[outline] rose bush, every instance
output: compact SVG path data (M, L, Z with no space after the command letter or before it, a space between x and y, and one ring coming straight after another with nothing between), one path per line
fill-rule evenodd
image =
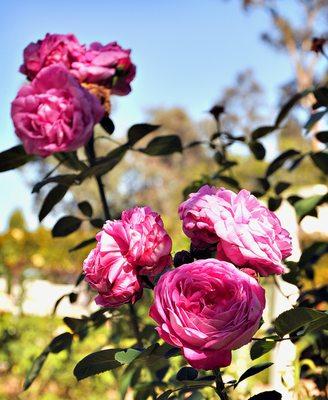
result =
M194 368L207 370L221 367L225 367L231 363L231 350L236 349L248 343L258 328L265 304L264 290L253 277L239 270L230 263L213 259L206 259L183 265L176 269L165 273L159 280L154 293L154 302L150 310L150 316L160 325L157 329L161 338L171 345L181 348L183 355Z
M204 247L210 245L217 244L217 258L229 261L240 267L248 267L257 271L260 275L265 276L272 274L280 274L285 270L281 261L291 254L291 239L289 233L282 227L278 217L246 190L242 190L237 194L223 188L210 187L205 185L196 193L192 193L187 200L180 205L179 212L185 234L190 237L194 246Z
M172 246L171 239L165 230L160 216L148 207L136 207L122 213L121 220L107 221L102 230L96 237L98 243L96 248L92 250L84 264L84 273L88 282L99 294L96 299L97 304L115 307L128 302L134 302L140 298L142 291L142 275L146 276L151 279L171 265L172 260L170 255Z
M64 67L59 65L53 65L42 69L35 79L30 83L22 86L12 104L11 115L17 136L22 140L26 152L44 157L56 152L65 152L75 150L86 143L92 135L94 126L104 116L104 110L97 98L84 89Z

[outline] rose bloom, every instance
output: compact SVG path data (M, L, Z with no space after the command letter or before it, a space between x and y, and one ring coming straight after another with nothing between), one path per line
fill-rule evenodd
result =
M179 347L185 357L192 367L206 370L225 367L231 363L231 351L248 343L259 327L261 318L265 305L265 292L255 279L227 262L214 259L206 259L183 265L162 275L155 287L154 296L154 302L150 309L150 315L158 325L157 331L162 339L173 346Z
M148 207L136 207L122 213L121 220L107 221L102 230L96 237L98 243L96 248L92 251L84 263L84 271L86 279L99 294L96 299L97 304L104 306L116 307L129 302L133 303L140 298L142 291L142 276L144 275L151 279L172 264L171 253L172 243L170 238L165 230L160 216Z
M191 238L192 242L195 246L202 246L217 243L217 258L231 262L238 266L252 268L261 275L280 274L285 271L281 261L291 254L291 238L287 230L283 229L278 217L246 190L242 190L237 194L223 188L218 189L213 187L203 186L197 193L193 193L179 208L179 213L183 223L183 229L187 236Z
M23 53L24 61L20 68L20 72L24 74L31 80L36 76L41 69L50 65L60 63L70 70L72 62L77 61L84 52L86 50L80 44L75 36L71 34L51 34L47 33L43 40L39 40L35 43L31 43L25 48Z
M104 45L96 42L91 44L84 54L76 61L72 65L72 73L80 82L93 83L108 87L110 88L113 94L122 95L126 95L131 91L130 82L134 79L136 71L135 65L131 61L130 54L132 50L125 50L115 42Z
M56 152L66 152L75 150L86 143L92 135L94 125L103 117L104 110L97 98L84 89L64 67L57 65L53 65L43 69L32 82L23 86L19 91L11 106L11 115L17 136L22 140L26 152L44 157Z

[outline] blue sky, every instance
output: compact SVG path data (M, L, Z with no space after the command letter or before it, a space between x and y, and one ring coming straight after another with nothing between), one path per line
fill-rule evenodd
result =
M112 118L121 132L134 123L143 122L147 109L158 106L182 106L196 120L203 118L205 112L220 95L223 88L232 83L237 72L249 68L253 69L258 79L266 89L271 99L274 100L278 85L290 77L292 73L288 58L274 52L259 40L259 34L268 27L269 22L265 14L259 11L248 13L242 12L239 1L205 0L172 0L160 1L140 0L112 1L88 0L24 1L13 0L0 2L0 33L1 76L0 87L1 98L0 117L1 125L0 152L17 143L10 118L10 104L24 79L18 71L24 47L29 43L43 37L47 33L74 33L82 43L118 41L122 46L133 50L132 56L137 68L137 76L133 84L133 91L129 96L118 99ZM37 220L29 187L24 182L25 178L17 171L0 174L1 195L0 206L1 211L0 230L4 228L8 217L13 209L22 207L31 227L37 226ZM286 1L285 12L292 12L288 5Z

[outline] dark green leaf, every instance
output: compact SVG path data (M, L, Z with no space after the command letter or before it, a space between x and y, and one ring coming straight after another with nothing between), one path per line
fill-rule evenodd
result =
M288 182L280 181L282 182L278 182L275 186L275 190L274 188L276 194L278 195L280 194L288 188L289 188L291 184Z
M93 236L92 238L82 241L82 242L70 249L69 248L69 252L72 252L83 248L91 244L96 242L96 240Z
M216 178L231 186L237 189L239 189L239 184L237 180L233 178L226 176L225 176L220 175Z
M265 192L267 192L270 188L270 181L269 183L268 179L264 178L259 178L257 179L259 183Z
M277 117L275 122L275 126L280 126L281 122L286 118L288 114L291 110L302 98L306 96L313 91L311 90L313 89L307 89L299 93L297 93L283 105Z
M100 124L105 131L110 135L114 133L115 127L113 121L107 116L104 116L100 122Z
M254 360L258 358L267 353L275 347L276 342L272 340L271 341L265 340L256 340L252 345L250 352L251 359Z
M322 110L324 111L319 111L315 113L312 114L309 119L306 123L304 127L308 132L316 125L327 112L327 110Z
M316 135L317 140L318 140L323 143L328 143L328 131L320 131L322 132L318 132Z
M250 398L248 399L251 400L280 400L282 399L282 395L278 392L274 390L272 391L266 391L253 396Z
M22 145L18 145L11 148L0 153L0 172L3 172L17 168L21 166L34 159L35 157L26 153Z
M78 295L77 293L73 292L72 291L69 295L69 300L71 304L75 303L77 301Z
M102 228L104 224L104 220L103 220L99 218L95 218L95 219L90 220L91 225L95 227L96 228Z
M63 295L59 298L58 299L55 304L53 309L52 314L55 314L58 307L61 302L64 298L68 296L68 294L64 294L66 295Z
M251 136L253 140L256 140L262 137L263 137L277 129L277 126L263 126L256 129L252 132Z
M83 202L78 203L78 206L80 210L84 215L88 217L92 217L93 211L91 204L87 201L83 201Z
M276 198L270 197L268 201L268 207L270 211L275 211L280 207L282 200L281 198L277 197Z
M47 178L36 184L34 186L32 190L32 193L38 193L42 187L48 184L49 183L59 183L63 185L68 187L74 183L78 175L76 174L65 174L63 175L59 175Z
M265 157L266 152L265 148L260 142L256 141L253 141L249 143L249 147L252 152L257 160L263 160Z
M224 161L224 157L222 153L223 152L217 151L214 155L214 159L216 163L220 164Z
M116 148L100 159L92 166L88 168L79 175L77 180L82 181L86 178L92 176L100 176L110 171L122 160L128 149L128 147L126 144Z
M182 145L179 136L175 135L168 135L166 136L160 136L156 137L150 141L145 149L142 149L143 152L149 155L156 156L160 156L167 155L171 154L175 152L182 152Z
M176 376L176 379L179 381L191 381L195 380L198 376L198 374L197 370L191 367L182 367L178 372Z
M43 352L34 360L31 368L28 372L25 379L23 389L26 390L29 388L40 372L42 367L46 360L49 353L50 352L44 351L46 352Z
M48 215L55 205L61 201L67 192L68 191L68 187L61 184L58 184L58 185L51 189L49 193L47 195L44 201L40 211L39 214L39 220L40 222Z
M64 216L56 222L56 223L52 230L52 236L55 237L63 237L68 235L79 229L80 226L82 222L82 220L74 216Z
M304 155L300 155L302 156L295 157L290 164L287 169L289 170L287 171L292 171L296 168L298 167L305 157Z
M243 373L235 385L235 387L242 381L256 374L257 374L274 364L271 362L265 362L253 366L251 367Z
M84 358L76 365L74 369L74 373L75 377L79 380L107 371L109 371L123 365L115 359L115 355L118 351L122 351L122 349L107 349L90 354Z
M128 364L132 362L133 360L139 356L141 352L135 349L131 348L129 349L120 351L115 354L115 360L121 363L122 364Z
M322 151L322 152L311 153L311 158L314 163L320 170L326 174L328 174L328 152L326 152Z
M53 156L64 165L69 168L74 170L81 171L88 167L87 166L84 162L83 162L78 159L77 153L75 150L74 152L66 153L54 153Z
M140 123L142 124L137 124L132 126L128 131L128 142L130 146L132 146L144 137L154 131L160 128L160 125L153 125L145 123Z
M74 333L78 333L84 328L85 328L88 322L87 319L81 319L68 317L64 317L63 321Z
M167 390L157 397L156 400L165 400L169 399L170 395L174 392L173 391L169 389Z
M58 353L65 349L69 348L71 346L73 338L72 334L68 332L64 332L66 333L61 334L54 338L48 346L48 348L49 352L57 354Z
M281 167L282 167L286 160L300 154L300 152L293 149L289 149L281 154L273 160L270 164L267 169L266 174L267 177L271 175L277 170Z
M320 106L327 107L328 107L328 88L326 87L321 87L317 89L313 91L313 93L316 99Z
M304 327L308 324L315 322L321 321L323 323L327 323L328 319L328 315L326 313L312 309L303 307L292 309L284 312L278 316L274 322L275 329L278 335L282 337Z

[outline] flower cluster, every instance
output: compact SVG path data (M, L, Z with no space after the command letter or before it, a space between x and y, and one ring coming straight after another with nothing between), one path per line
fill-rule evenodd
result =
M265 305L265 293L258 280L258 275L281 274L283 270L282 262L291 252L291 240L287 231L281 227L280 220L245 189L237 193L221 188L204 186L196 193L192 193L187 200L180 205L179 212L185 234L191 239L192 252L185 250L176 254L174 258L175 269L171 269L171 240L164 228L160 216L148 207L131 209L123 212L120 221L107 221L102 230L96 237L98 243L84 263L84 273L91 286L99 292L95 302L103 306L118 307L126 303L133 303L140 298L146 282L156 283L154 290L154 301L150 309L150 315L158 325L158 333L164 341L181 349L183 355L194 368L207 370L230 365L232 351L248 343L258 329Z
M103 46L97 42L89 46L81 45L74 35L47 34L44 39L28 45L24 51L24 61L19 70L31 81L21 88L12 104L11 114L17 136L21 139L27 153L45 157L56 152L66 152L75 150L86 143L92 135L94 125L100 121L109 110L109 93L120 95L127 95L131 90L130 82L135 78L136 68L130 57L130 50L123 49L115 42Z

